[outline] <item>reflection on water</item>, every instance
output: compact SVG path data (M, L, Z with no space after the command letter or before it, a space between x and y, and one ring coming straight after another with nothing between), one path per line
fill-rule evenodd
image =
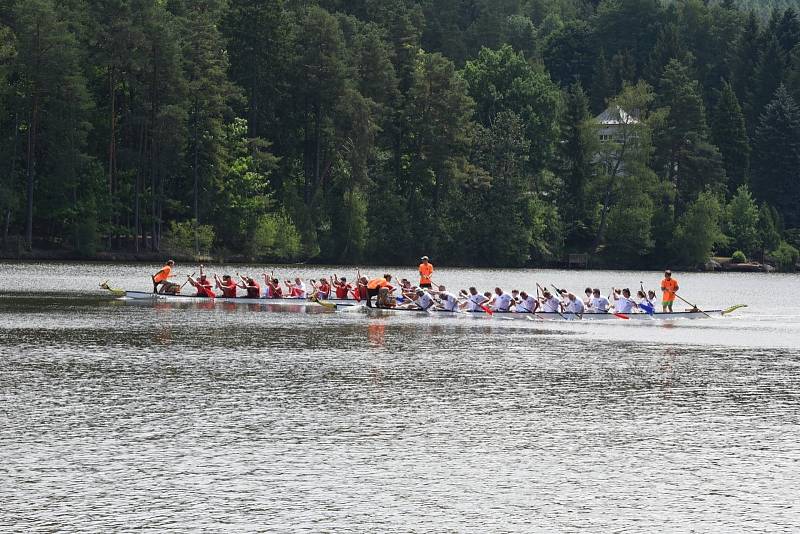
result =
M798 441L799 345L796 319L755 306L737 319L672 325L524 323L407 317L369 318L359 313L331 313L319 308L276 310L260 305L134 304L68 292L60 294L7 294L0 298L0 529L11 531L108 531L147 527L154 530L377 531L719 531L796 531L800 526L794 496L800 461ZM56 273L48 265L32 277Z

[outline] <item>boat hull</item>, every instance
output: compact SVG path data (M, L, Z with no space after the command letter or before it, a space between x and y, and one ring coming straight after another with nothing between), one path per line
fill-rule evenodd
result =
M401 315L407 314L412 315L440 317L448 316L453 317L489 320L512 321L638 321L668 321L686 319L699 319L723 316L722 310L709 310L692 312L656 313L650 315L645 313L623 314L616 315L612 313L586 313L580 316L570 313L559 314L550 312L532 313L496 312L490 315L483 311L477 312L434 310L425 311L413 309L393 308L370 308L364 307L368 314L378 316Z
M168 295L153 293L134 291L125 291L125 298L140 301L188 303L198 302L207 303L219 303L242 304L252 305L257 304L275 306L288 305L295 306L320 306L320 304L312 300L299 298L252 298L240 297L232 298L218 297L214 298L200 297L192 295ZM336 304L337 307L342 306L348 307L358 305L358 301L350 299L332 299L323 301Z

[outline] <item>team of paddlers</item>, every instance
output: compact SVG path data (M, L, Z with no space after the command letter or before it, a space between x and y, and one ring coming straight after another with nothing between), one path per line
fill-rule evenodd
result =
M152 277L154 294L178 295L187 283L194 287L196 297L217 298L232 298L239 297L257 299L292 298L325 301L330 299L363 301L368 307L479 312L552 313L581 315L585 313L654 313L656 293L651 290L646 292L642 284L634 297L628 288L613 288L608 296L602 295L600 289L587 287L582 298L571 292L552 286L553 291L536 284L536 296L516 289L508 293L498 286L493 291L481 293L474 287L462 289L456 294L448 291L444 285L433 286L434 267L427 256L423 256L419 265L419 286L414 286L408 279L402 278L396 287L392 283L393 277L388 273L372 279L358 274L355 283L350 283L346 278L335 275L305 282L300 277L282 282L272 274L262 273L263 283L255 278L236 274L236 280L227 273L220 277L214 272L213 283L200 264L199 276L189 275L183 284L172 282L174 261L170 260ZM663 312L672 312L679 285L668 269L661 283Z

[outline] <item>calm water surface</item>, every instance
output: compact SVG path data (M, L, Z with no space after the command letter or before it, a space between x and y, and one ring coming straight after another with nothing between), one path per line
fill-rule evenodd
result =
M710 309L748 303L732 317L664 325L618 321L598 323L526 323L404 316L370 319L358 313L327 313L323 310L268 312L259 307L137 304L108 298L96 286L107 277L113 286L147 291L149 276L159 265L0 264L4 289L0 295L0 531L155 531L501 532L736 531L792 532L800 529L796 480L800 474L800 313L792 306L800 292L798 275L677 274L684 296ZM661 273L453 270L440 269L435 279L453 289L466 286L535 289L535 281L572 288L657 285ZM275 270L283 276L355 275L351 269L290 266ZM217 272L258 272L251 266L216 266ZM391 269L408 277L414 269ZM181 274L197 270L178 265Z

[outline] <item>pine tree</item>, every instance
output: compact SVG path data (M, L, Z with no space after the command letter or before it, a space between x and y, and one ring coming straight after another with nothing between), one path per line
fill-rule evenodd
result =
M590 93L591 109L594 113L600 113L605 109L608 98L615 94L614 84L610 67L606 58L605 52L601 49L600 53L597 58L594 65L592 75L592 84Z
M751 180L755 196L775 207L783 218L788 228L800 227L800 109L782 84L776 92L774 98L766 107L756 131L754 146L753 170Z
M593 130L588 123L591 118L588 110L588 99L579 83L574 83L566 93L564 109L560 123L561 141L558 146L558 173L564 183L560 201L568 239L577 240L587 240L586 204L585 199L587 185L592 175L591 160L595 152Z
M732 86L729 82L725 82L719 95L718 100L711 119L711 135L713 143L718 147L722 156L728 183L727 189L730 195L741 186L747 184L750 161L750 148L743 114L737 98Z
M767 39L765 47L760 56L754 72L755 84L753 89L751 114L748 118L748 123L754 126L758 124L758 119L765 107L772 99L778 87L784 81L787 58L776 37L773 35Z
M688 67L673 59L667 66L660 82L660 94L659 105L667 111L665 123L658 131L656 137L656 162L666 180L674 185L676 193L675 204L675 217L680 216L688 203L694 200L699 193L709 188L718 191L724 191L725 174L721 156L717 148L709 143L709 131L706 120L705 108L697 81L690 77Z

